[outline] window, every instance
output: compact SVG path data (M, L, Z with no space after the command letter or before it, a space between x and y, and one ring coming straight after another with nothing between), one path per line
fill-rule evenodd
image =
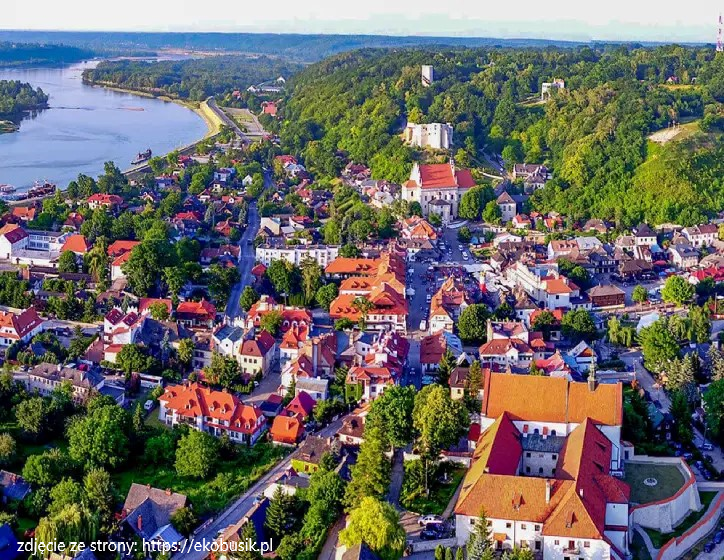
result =
M533 433L535 434L533 435L538 435L540 432L538 428L535 428Z
M540 525L537 524L535 525L534 526L535 531L540 531Z
M583 545L585 549L590 547L590 541L584 541Z
M492 520L487 520L487 525L488 527L492 526Z
M506 524L506 528L508 529L512 528L512 523L508 522Z
M556 430L551 430L551 434L552 436L556 436L557 434Z
M541 467L539 467L539 474L543 474L543 468Z
M554 545L558 546L560 544L559 540L554 540Z
M531 467L527 466L526 469L526 473L530 473L531 471Z
M530 458L531 457L531 453L530 452L526 452L526 458Z
M553 454L552 456L552 460L557 460L557 454Z
M522 530L526 530L527 529L527 525L525 524L521 524L521 528Z

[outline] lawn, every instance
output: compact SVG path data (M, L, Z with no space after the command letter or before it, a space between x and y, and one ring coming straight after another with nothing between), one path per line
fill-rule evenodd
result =
M631 502L643 504L671 497L682 487L685 481L683 475L676 466L642 463L626 463L625 470L625 482L631 487ZM657 485L652 487L647 486L642 482L649 477L657 479Z
M711 503L717 494L717 492L700 492L700 498L702 505L702 509L697 512L692 512L670 533L661 533L651 529L645 529L655 547L660 548L670 540L683 534L701 519L706 513Z
M632 554L634 560L651 560L651 557L646 546L643 539L636 530L634 534L632 542L630 546L630 550Z
M125 496L132 483L149 484L154 487L163 489L167 488L187 496L199 516L219 511L235 498L244 492L277 463L287 450L264 443L258 443L252 448L240 447L238 456L232 460L221 461L214 469L215 476L207 480L201 480L179 477L173 467L145 467L122 471L112 475L120 495Z
M428 496L424 496L422 492L416 493L411 496L404 496L404 489L401 499L401 505L410 511L422 514L432 514L441 515L444 511L458 487L459 487L466 472L465 467L454 467L447 470L449 478L447 483L436 481L431 485L430 491Z

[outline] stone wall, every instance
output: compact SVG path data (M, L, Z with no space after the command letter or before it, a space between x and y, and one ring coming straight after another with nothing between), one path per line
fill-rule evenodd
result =
M692 527L679 537L673 538L664 545L660 550L655 560L674 560L681 557L715 528L721 516L724 509L724 493L720 492L712 502L706 514Z
M661 500L633 507L630 511L631 525L635 524L664 533L672 532L675 527L693 511L699 511L701 507L697 482L692 471L683 459L679 458L638 456L630 461L634 463L667 464L676 465L685 477L685 484L671 497Z

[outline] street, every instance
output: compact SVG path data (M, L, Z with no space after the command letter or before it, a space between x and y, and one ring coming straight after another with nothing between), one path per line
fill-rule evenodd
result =
M197 534L192 534L191 539L196 543L202 543L207 549L197 550L179 552L172 557L173 560L203 560L209 555L211 545L221 531L234 524L238 523L254 504L255 499L259 496L272 480L290 467L292 458L297 452L296 450L281 461L266 474L259 479L250 489L219 514L216 518ZM338 431L342 424L342 419L338 419L322 430L317 435L324 437L330 437Z
M232 319L239 315L239 299L244 288L252 283L251 272L255 262L255 248L253 243L260 226L260 217L258 213L257 205L257 201L252 201L249 205L247 221L247 225L243 233L239 243L240 249L240 255L238 267L240 275L240 281L233 288L231 292L227 304L226 315Z

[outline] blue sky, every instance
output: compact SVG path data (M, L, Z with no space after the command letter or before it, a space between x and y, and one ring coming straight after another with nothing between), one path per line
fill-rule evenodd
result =
M724 0L690 0L684 2L669 0L607 0L596 2L576 0L516 0L512 2L493 2L489 0L369 0L363 2L347 2L336 0L277 0L273 2L256 2L252 0L214 0L206 4L193 0L130 0L103 2L96 0L36 0L29 11L26 0L1 0L3 15L0 19L0 28L17 29L180 31L225 31L323 33L358 33L412 35L555 38L562 39L604 39L715 42L718 12L724 11Z

